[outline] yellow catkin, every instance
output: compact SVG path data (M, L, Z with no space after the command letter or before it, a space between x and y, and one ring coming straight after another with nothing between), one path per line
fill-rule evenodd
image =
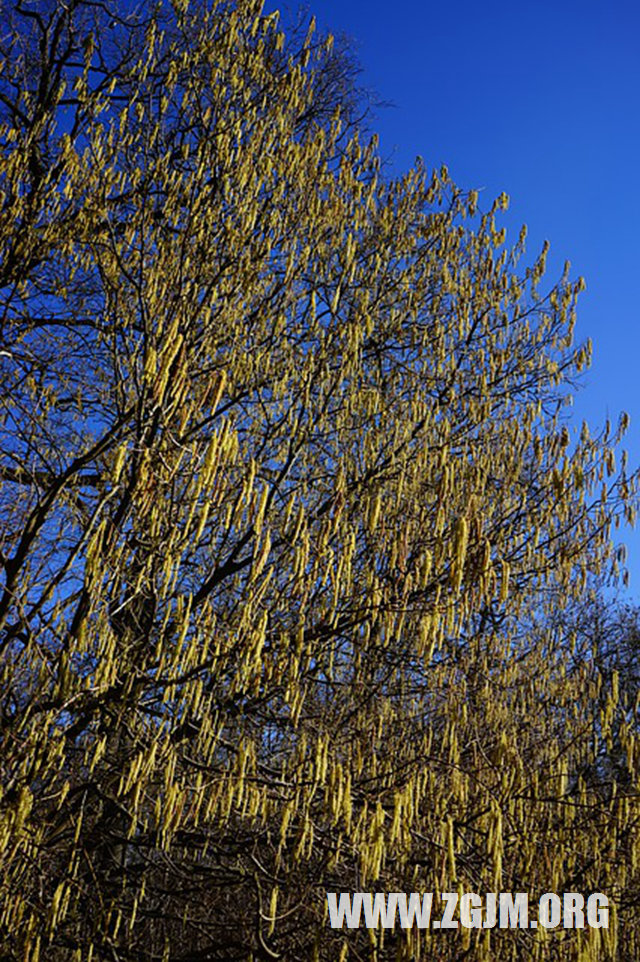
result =
M0 202L3 428L0 434L3 582L0 603L3 777L0 792L0 925L16 958L44 959L62 952L89 962L107 947L113 956L196 957L205 944L232 945L240 957L295 957L304 941L312 958L346 958L355 936L331 932L320 907L325 888L465 892L475 886L557 892L577 877L586 891L632 892L638 864L638 746L633 673L624 662L635 622L627 611L613 669L606 610L591 584L625 562L610 536L637 513L638 477L618 451L627 421L574 435L555 410L592 351L571 347L580 279L541 289L549 246L520 269L526 230L510 250L500 217L508 202L454 186L446 166L430 172L422 161L393 180L385 172L377 140L357 131L341 85L327 82L327 68L341 72L340 52L313 31L290 35L254 1L179 3L98 29L82 16L83 4L51 5L46 45L33 44L33 18L18 8L3 34ZM428 930L395 933L399 958L468 957L506 962L523 948L542 961L550 943L542 928L514 941L488 929L433 943ZM610 927L554 942L560 961L617 957L622 922L628 958L640 957L640 923L612 910ZM181 897L186 876L226 880L198 907ZM390 933L371 934L371 960L392 954Z

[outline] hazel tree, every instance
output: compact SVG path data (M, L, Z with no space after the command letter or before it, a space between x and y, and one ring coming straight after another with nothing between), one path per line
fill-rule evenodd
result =
M604 698L596 662L569 658L570 639L554 630L552 614L581 595L591 576L616 565L611 526L634 517L637 478L615 459L626 424L572 440L561 412L591 347L573 344L576 299L583 285L568 275L541 294L547 248L523 270L524 232L512 248L498 222L505 195L482 212L476 193L459 191L444 168L430 173L420 160L403 178L384 177L376 142L359 128L351 62L309 26L286 35L258 2L167 4L126 15L104 2L4 4L4 67L0 79L1 392L0 397L0 938L5 960L382 959L422 957L494 959L547 958L549 932L465 930L460 941L425 931L332 931L326 916L326 891L604 891L618 899L630 959L639 946L633 906L620 897L637 877L637 844L625 837L637 820L637 750L633 725L625 729L626 793L606 799L581 776L617 707L614 687ZM609 929L579 930L556 945L557 959L620 959L616 916Z

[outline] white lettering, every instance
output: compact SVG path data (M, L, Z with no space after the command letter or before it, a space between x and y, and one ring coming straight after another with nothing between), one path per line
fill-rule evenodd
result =
M357 928L360 923L360 917L362 905L363 893L353 893L353 902L349 893L345 892L340 893L339 904L337 901L337 893L331 892L327 892L327 899L329 911L331 928L342 928L345 920L348 928Z
M458 921L453 918L454 913L458 902L458 892L450 892L448 893L442 893L441 897L446 903L446 907L442 916L440 927L443 928L458 928Z
M588 924L594 928L608 928L609 918L609 902L607 897L601 893L594 893L587 899L587 916Z
M474 893L463 894L460 900L460 923L467 928L482 928L482 900L480 896Z
M560 924L561 916L561 901L558 895L551 893L546 893L540 898L539 907L539 920L541 925L546 928L555 928Z
M525 893L516 893L515 899L511 893L500 893L500 927L503 928L513 927L528 928L528 895Z
M414 922L421 930L429 927L433 897L433 893L424 893L421 902L419 893L410 893L408 907L407 909L407 899L405 893L398 893L398 899L397 904L401 927L405 929L413 927Z
M565 928L584 928L584 914L583 910L584 904L584 897L579 893L565 893L563 897L563 924Z

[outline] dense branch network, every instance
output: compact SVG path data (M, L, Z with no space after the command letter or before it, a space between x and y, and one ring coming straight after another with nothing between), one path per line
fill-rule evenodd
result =
M257 2L142 5L44 1L2 6L4 71L0 76L1 391L0 396L0 940L6 960L384 959L416 957L424 933L333 933L324 921L325 889L448 890L556 890L637 891L635 848L608 850L607 833L635 825L635 732L623 712L628 694L601 689L610 664L592 656L567 661L571 631L559 616L616 557L610 535L617 518L634 518L636 478L614 460L626 424L572 441L562 418L563 403L589 358L589 345L573 346L575 303L582 285L565 274L546 295L538 293L547 251L519 273L524 237L510 250L497 223L506 196L482 213L476 193L459 191L445 169L429 173L421 162L399 180L384 177L375 139L363 133L353 62L306 24L285 34ZM540 938L487 930L463 948L477 959L546 958ZM631 758L624 766L625 809L604 786L597 738ZM614 932L566 945L585 959L612 959ZM459 959L460 946L442 941L440 958Z

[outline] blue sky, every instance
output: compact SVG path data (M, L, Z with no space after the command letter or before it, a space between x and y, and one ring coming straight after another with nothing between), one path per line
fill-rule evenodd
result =
M640 156L640 7L630 2L505 2L501 0L437 2L414 0L308 0L320 27L349 35L363 70L361 83L395 106L378 111L370 127L380 134L382 154L389 159L392 173L407 169L420 154L429 168L446 163L454 180L463 188L480 188L487 204L504 189L512 198L506 224L514 242L521 222L528 224L528 254L532 259L546 238L551 242L548 279L558 276L566 259L571 261L573 275L584 275L588 286L579 303L576 339L593 338L594 364L573 408L576 426L585 417L593 431L609 416L615 422L623 409L632 417L626 443L631 465L640 464L640 391L636 371L640 363ZM624 531L618 538L628 544L632 594L640 600L640 532Z

